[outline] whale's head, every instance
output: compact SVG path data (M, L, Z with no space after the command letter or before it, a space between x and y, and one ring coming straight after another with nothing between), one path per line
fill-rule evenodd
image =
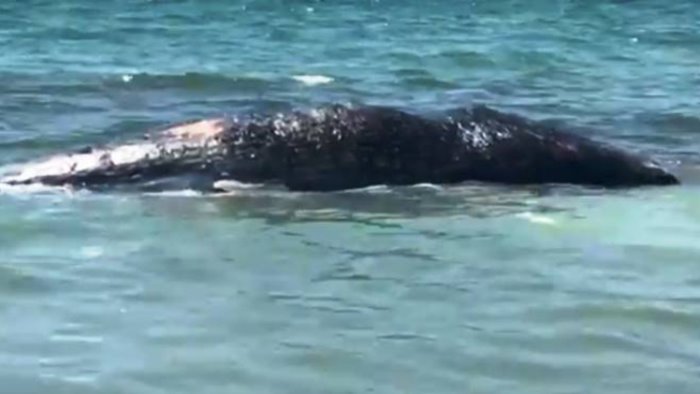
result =
M679 179L660 163L641 152L616 146L581 135L561 132L553 132L548 138L555 143L547 144L547 155L551 156L554 162L558 164L555 176L565 181L575 180L575 183L598 185L606 187L623 187L676 185L680 183Z
M639 163L631 174L633 183L656 185L672 185L679 184L680 182L677 177L664 168L656 162L651 160L643 160L640 165Z
M658 186L676 185L680 183L678 178L658 162L650 158L640 154L606 146L601 146L598 151L598 155L592 155L585 166L588 173L601 180L602 185L613 187Z

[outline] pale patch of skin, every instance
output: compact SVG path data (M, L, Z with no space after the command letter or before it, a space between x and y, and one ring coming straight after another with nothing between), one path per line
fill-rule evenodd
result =
M91 149L84 153L77 153L58 155L20 166L0 175L0 183L24 183L45 178L65 176L116 167L125 167L153 159L156 160L164 150L176 151L188 146L192 147L215 146L221 142L216 138L225 132L231 125L231 120L224 118L211 118L173 126L155 134L155 140L147 142L128 143L109 148Z
M224 118L214 118L212 119L206 119L172 127L163 131L160 133L163 137L170 138L194 140L212 139L222 134L230 126L230 122Z

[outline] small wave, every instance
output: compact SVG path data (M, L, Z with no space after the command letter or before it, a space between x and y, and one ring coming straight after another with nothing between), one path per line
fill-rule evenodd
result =
M187 91L228 92L258 92L274 85L288 86L291 82L286 78L266 78L261 76L247 75L229 75L212 72L188 72L167 74L133 71L135 70L109 70L104 72L90 73L82 73L68 72L56 75L30 74L0 72L0 91L4 94L34 94L39 92L43 95L53 95L70 99L74 95L91 94L105 95L105 91L112 92L140 90L154 90L167 89Z
M179 89L191 91L204 90L247 91L256 91L264 88L270 85L271 81L266 79L248 76L234 77L220 74L210 73L187 72L183 74L161 74L139 73L125 73L118 76L118 84L135 88L156 89ZM108 81L107 84L114 83Z
M426 75L424 76L419 76L404 78L401 79L401 83L405 86L414 89L455 89L461 86L455 82L443 80L431 75Z
M15 185L4 183L0 183L0 195L16 195L39 194L45 194L49 193L53 194L58 193L72 194L76 192L73 188L64 186L52 186L39 183Z
M167 189L145 192L145 195L153 196L174 197L219 197L245 195L264 195L268 192L273 193L279 192L279 189L274 188L269 185L240 182L235 180L219 180L214 182L212 186L216 191L206 191L190 188Z
M225 191L239 190L244 189L242 190L257 189L265 186L261 184L247 183L234 180L221 180L214 182L213 187L219 189Z
M496 65L496 62L487 54L473 51L463 50L445 50L438 55L460 67L467 68L472 68L476 69L484 67L492 67Z
M420 183L413 185L410 187L417 189L424 189L438 191L442 191L446 189L443 186L431 183Z
M537 224L553 226L558 224L556 220L550 217L544 215L538 214L531 212L525 212L515 215L518 217L526 220L534 224Z
M149 192L143 193L148 196L169 197L199 197L205 195L202 192L191 189L184 189L180 190L168 190L153 192Z
M390 187L386 185L371 185L369 186L361 187L357 188L340 190L336 193L345 194L359 193L364 194L380 194L391 193L392 191Z
M672 112L670 113L643 114L636 116L639 120L650 125L656 129L665 133L700 133L700 118L687 114L676 112Z
M322 75L294 75L292 78L297 81L309 86L313 86L331 83L335 80L330 77Z
M102 247L98 246L83 246L80 250L80 252L81 256L87 259L92 259L100 257L104 255L105 251Z

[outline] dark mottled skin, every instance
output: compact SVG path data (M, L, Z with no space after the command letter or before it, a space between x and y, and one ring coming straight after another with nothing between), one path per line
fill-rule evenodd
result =
M232 177L244 181L263 181L276 180L294 190L330 190L352 188L378 184L411 184L427 182L444 184L472 180L518 184L535 183L566 183L611 186L628 186L678 183L674 177L652 163L644 159L592 140L483 107L453 111L443 118L429 119L390 108L376 107L349 108L340 105L317 110L315 115L297 113L239 125L226 136L230 154L225 163Z
M72 174L34 179L47 183L66 183L86 186L122 182L135 179L152 179L181 172L204 174L214 179L233 179L244 182L281 183L293 190L337 190L380 184L405 185L425 182L446 184L472 180L516 184L562 183L622 187L645 185L665 185L678 183L676 178L647 159L590 139L481 106L451 111L441 117L429 118L386 107L349 107L337 105L306 112L298 112L244 121L230 121L214 138L216 148L201 149L194 143L185 160L177 151L171 151L158 158L130 165L126 172L114 166L107 171L103 168Z

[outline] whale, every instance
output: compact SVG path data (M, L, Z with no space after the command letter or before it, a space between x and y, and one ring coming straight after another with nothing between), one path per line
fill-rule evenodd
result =
M261 116L225 116L188 121L150 132L141 138L59 153L9 166L0 171L0 183L15 185L39 183L90 189L145 182L185 175L207 180L202 188L215 190L216 180L282 185L292 191L331 191L359 188L375 185L452 184L471 181L518 185L533 184L574 184L609 188L679 184L678 178L651 158L566 129L482 105L456 108L429 115L386 106L332 104L315 108Z

